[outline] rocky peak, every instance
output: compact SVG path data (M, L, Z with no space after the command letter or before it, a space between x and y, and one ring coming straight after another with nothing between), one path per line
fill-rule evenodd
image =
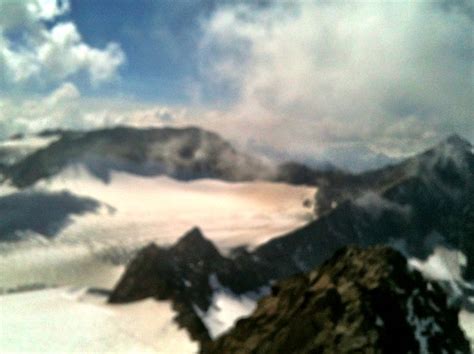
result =
M141 300L150 297L155 297L161 299L171 296L174 281L171 276L173 268L173 262L171 257L168 252L154 244L150 244L140 250L127 268L126 277L122 277L119 291L114 291L109 298L109 303L124 303Z
M363 249L354 246L338 249L345 244L356 242L355 238L340 239L340 234L348 234L355 220L342 220L336 213L342 206L333 213L292 234L273 240L251 252L239 251L230 258L223 257L198 229L191 230L173 246L166 248L150 245L141 250L130 264L109 298L110 303L122 303L150 297L160 300L171 300L177 314L176 321L190 332L191 336L202 343L205 353L262 352L284 352L307 353L313 349L319 353L331 352L346 353L360 350L377 353L423 353L420 347L458 348L463 353L465 341L457 323L457 310L448 306L444 291L436 283L427 283L417 271L410 271L403 255L389 248L380 246ZM223 288L237 295L269 285L274 280L280 280L273 288L271 297L264 299L252 317L239 323L230 335L236 337L229 339L219 339L208 347L209 333L199 316L210 309L215 292ZM383 233L391 230L377 226L371 227ZM343 209L342 214L351 215L351 210ZM326 228L337 231L334 235L327 232ZM193 253L193 245L198 251ZM300 271L310 271L307 275ZM276 342L270 338L279 338Z
M206 239L199 228L195 227L189 231L183 236L180 239L173 248L174 252L178 254L185 255L189 258L197 258L201 259L208 258L215 259L221 256L220 255L219 252L212 242Z
M379 246L366 249L355 247L343 248L321 266L306 274L301 274L280 282L273 287L271 295L262 299L254 313L248 318L239 320L234 328L212 343L203 346L202 353L351 353L357 352L366 353L469 353L469 345L457 321L458 310L448 306L446 296L440 287L423 279L420 273L409 269L403 255L389 248Z
M472 144L466 139L457 134L452 134L445 139L445 143L450 145L453 146L458 147L465 150L469 150L472 146Z
M473 173L473 161L472 144L467 140L456 134L453 134L430 149L414 158L417 161L426 164L430 168L434 167L438 169L442 168L455 169L470 169L470 172Z
M198 228L193 228L182 237L176 244L166 248L157 246L153 244L142 249L130 263L109 298L109 303L125 303L151 297L160 300L170 300L177 314L176 321L188 330L192 338L201 342L209 341L209 333L196 312L196 307L205 313L211 304L214 290L210 281L213 276L217 281L225 283L227 275L230 279L236 274L234 266L230 260L222 256L214 245L204 237ZM240 279L241 275L237 274L235 278Z

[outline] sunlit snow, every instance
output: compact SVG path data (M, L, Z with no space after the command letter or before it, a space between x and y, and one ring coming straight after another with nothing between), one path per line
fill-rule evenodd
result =
M197 352L198 344L191 341L186 331L178 328L177 324L172 320L175 314L169 302L159 302L151 299L125 305L105 305L104 298L87 295L81 290L61 288L0 296L0 316L1 320L0 341L0 349L2 353L13 352L34 352L61 353L71 352L92 353L180 353L184 354Z
M238 319L249 316L255 309L257 305L257 300L268 293L269 289L265 287L261 288L258 292L251 292L239 295L234 294L231 290L222 286L214 273L209 278L209 283L214 292L211 305L205 313L195 305L195 310L209 331L211 338L216 338L231 328Z
M106 257L118 250L129 252L150 242L166 245L172 244L193 226L197 226L224 252L234 246L246 245L252 247L304 224L312 217L312 210L303 206L303 200L314 198L315 189L268 182L231 183L212 180L181 182L165 177L144 177L118 172L112 173L110 183L105 183L93 176L80 166L71 167L49 180L40 182L29 190L48 192L67 191L75 195L91 197L101 203L98 211L71 217L71 222L49 241L40 235L26 232L20 235L24 241L0 244L0 289L7 290L31 285L54 286L59 288L0 296L0 315L2 327L0 334L0 348L2 352L35 350L50 352L140 352L185 353L197 351L197 343L190 342L186 332L178 329L172 318L175 314L168 303L159 303L149 300L130 305L107 305L69 291L69 287L94 287L111 289L123 272L124 265L115 265ZM224 292L216 292L212 306L206 315L212 334L216 335L231 327L236 319L250 313L256 304L253 299L245 297L238 298ZM0 196L15 193L15 189L4 182L0 187Z
M37 188L58 191L67 190L77 195L93 197L108 207L101 214L78 217L70 226L61 233L60 238L119 239L123 242L134 242L145 239L152 239L161 244L171 243L195 225L202 229L205 235L222 248L245 244L255 245L302 225L312 216L312 210L303 207L303 201L308 198L314 198L315 188L292 186L286 184L265 182L231 183L214 180L200 180L189 182L177 181L167 177L143 177L114 171L108 184L92 176L81 167L75 166L67 169L53 179L38 183Z

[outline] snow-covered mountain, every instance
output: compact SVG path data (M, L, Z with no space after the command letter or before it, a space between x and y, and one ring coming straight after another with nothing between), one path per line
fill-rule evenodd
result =
M137 129L125 127L81 132L68 131L61 134L59 139L42 149L35 151L22 160L8 166L6 175L14 185L21 188L29 186L42 179L54 176L70 165L81 164L87 167L89 171L106 182L109 180L111 171L124 171L144 176L157 175L165 175L181 180L190 180L200 178L215 178L231 181L253 180L264 177L272 173L271 168L259 160L237 151L227 142L215 134L198 128L161 128Z
M164 255L163 279L173 278L162 288L169 292L162 296L179 316L178 321L197 339L205 333L212 338L228 329L239 316L250 314L272 280L285 278L320 265L338 249L350 244L361 245L387 244L400 249L425 276L438 281L465 308L461 318L467 323L471 320L473 259L471 218L473 209L474 159L470 143L455 135L429 150L392 166L359 174L353 174L336 170L314 170L302 164L291 162L277 166L239 152L218 136L196 128L136 130L127 127L88 132L55 132L19 158L6 160L0 172L4 177L0 185L0 288L5 292L53 286L59 288L50 294L52 298L61 297L70 291L68 287L111 289L120 279L126 263L146 244L156 243L141 252ZM157 295L153 293L128 298L136 289L132 287L129 294L119 285L112 296L114 303ZM203 230L196 236L196 230L173 246L180 236L196 225ZM92 306L99 312L108 307L102 298L100 306ZM203 325L206 331L191 328ZM191 296L192 303L182 300ZM75 307L75 300L66 305ZM19 155L10 149L8 154Z
M4 289L36 283L60 285L101 286L94 278L108 278L112 264L125 263L136 250L151 242L168 246L196 224L202 224L204 232L224 250L244 244L257 245L304 224L312 218L312 209L303 205L303 201L312 198L315 188L266 182L234 183L211 180L183 182L160 176L154 177L137 176L122 172L113 172L108 184L96 178L86 170L79 168L66 170L47 181L42 181L25 190L14 190L0 197L0 212L2 216L0 223L1 240L9 242L0 242L0 288Z
M353 177L354 184L347 186L342 199L337 199L334 204L313 221L301 228L271 240L248 252L245 248L235 249L228 258L221 256L213 245L206 241L198 230L192 231L174 246L168 249L160 249L149 245L138 258L138 265L131 268L146 277L147 272L142 269L144 263L149 265L153 275L165 282L158 286L137 291L136 284L155 284L152 279L134 279L133 271L126 273L110 298L114 302L130 301L151 296L175 300L187 304L179 306L187 318L212 311L215 292L210 284L218 284L236 298L247 299L249 293L257 293L270 284L272 280L285 278L320 265L341 247L354 244L366 247L371 245L388 244L400 249L410 260L410 264L424 273L426 278L438 281L450 296L450 301L462 305L468 311L472 310L472 294L473 284L469 283L473 256L471 247L474 228L469 228L473 215L473 169L471 145L458 137L451 137L434 148L390 168ZM198 266L191 262L187 252L196 257ZM171 275L172 282L167 284L165 274ZM153 264L155 255L159 261L156 269ZM196 331L194 323L189 331ZM319 194L324 187L320 186ZM372 185L369 189L369 179Z

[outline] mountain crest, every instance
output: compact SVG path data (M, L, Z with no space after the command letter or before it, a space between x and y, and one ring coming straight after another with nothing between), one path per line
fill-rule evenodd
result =
M196 227L194 227L178 240L178 241L174 247L175 253L186 254L190 258L201 258L206 257L215 258L219 258L220 254L215 245L204 237L200 229Z
M467 149L470 149L472 146L472 144L466 139L455 133L447 137L444 141L445 143L450 145L459 147Z
M366 249L355 247L346 247L335 253L330 259L308 274L301 274L278 283L273 287L272 294L260 301L256 310L250 317L239 320L234 328L215 341L203 346L202 354L233 353L368 353L469 353L469 345L457 322L457 310L449 307L442 289L435 284L426 282L418 272L409 270L403 255L389 248L379 246Z

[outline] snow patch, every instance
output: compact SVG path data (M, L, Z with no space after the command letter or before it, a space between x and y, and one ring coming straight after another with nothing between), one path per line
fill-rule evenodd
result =
M245 296L237 296L227 292L218 292L214 294L211 306L206 313L197 308L197 312L207 328L210 334L211 338L216 338L232 327L238 319L250 315L256 307L256 301Z
M409 265L423 273L427 278L435 280L452 281L462 281L462 272L461 267L465 264L466 256L461 252L456 250L452 250L439 246L435 248L433 253L425 260L421 260L414 258L409 259Z
M211 338L216 338L231 328L235 324L238 319L248 316L255 310L257 304L257 300L270 291L266 288L262 288L255 292L250 292L239 296L235 294L229 289L221 285L216 275L212 273L209 278L209 283L214 292L211 307L204 313L198 306L193 306L196 312L207 328L210 334Z
M414 334L419 344L420 354L429 354L429 343L428 341L431 336L437 333L442 333L441 329L432 317L422 318L417 315L415 311L415 301L422 301L423 299L417 298L418 294L418 290L415 290L410 296L407 302L407 309L408 313L407 318L408 323L414 328Z
M459 323L461 327L466 335L466 337L470 340L471 348L471 352L473 352L474 354L474 313L463 310L459 313Z
M368 212L375 218L379 218L385 210L392 210L400 214L408 217L411 211L411 207L407 205L403 206L384 198L378 194L374 192L368 192L363 195L355 200L355 204L363 208Z

